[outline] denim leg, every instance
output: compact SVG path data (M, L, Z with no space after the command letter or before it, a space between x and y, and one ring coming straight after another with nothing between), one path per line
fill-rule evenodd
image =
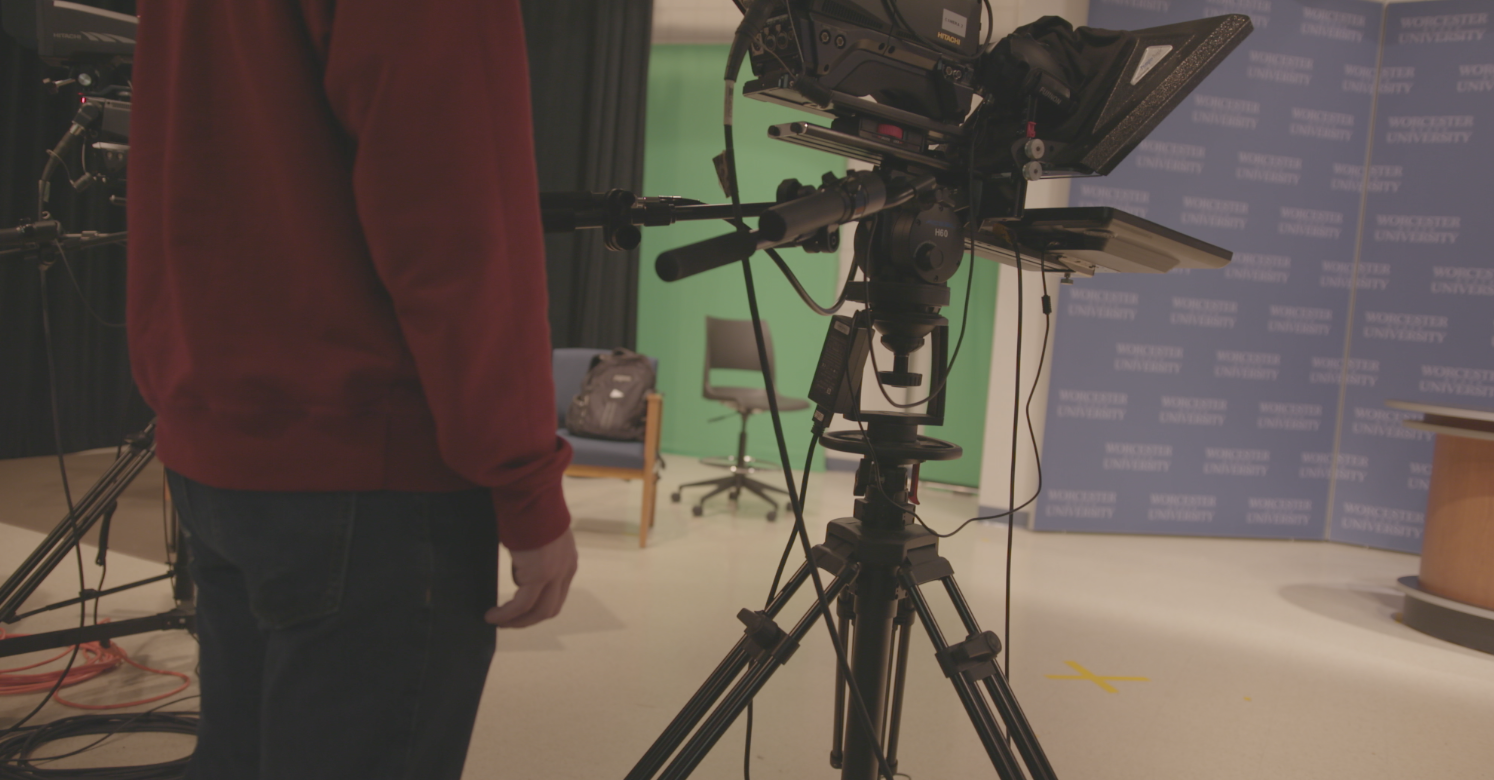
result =
M197 732L197 745L185 776L191 780L259 780L260 681L256 670L263 667L265 644L249 606L248 592L242 575L234 566L190 532L197 515L182 504L183 490L175 474L167 475L188 536L190 573L196 588L195 628L199 646L200 717Z
M494 630L481 619L495 598L497 542L491 502L485 490L456 493L373 493L297 494L220 491L187 482L190 494L213 493L217 509L211 534L229 553L222 555L242 571L254 630L263 637L258 669L237 669L243 686L259 686L259 777L279 780L356 778L367 780L459 777L494 643ZM209 706L204 645L204 719Z
M496 585L496 528L486 491L461 494L384 494L375 502L360 494L342 607L335 615L273 633L265 656L264 777L313 780L459 779L493 649L495 632L481 617L494 602ZM302 713L321 710L336 713L334 718L308 720Z

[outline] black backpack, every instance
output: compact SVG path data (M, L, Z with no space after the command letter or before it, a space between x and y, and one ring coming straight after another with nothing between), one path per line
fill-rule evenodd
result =
M565 425L572 434L585 437L627 441L643 441L645 433L647 410L647 395L655 387L655 371L648 357L624 348L616 348L610 353L595 356L583 382L581 392L574 397L567 411Z

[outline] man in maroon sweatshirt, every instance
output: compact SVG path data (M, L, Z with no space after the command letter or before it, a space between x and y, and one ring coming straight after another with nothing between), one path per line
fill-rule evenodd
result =
M202 720L189 776L214 780L242 778L458 778L494 645L494 626L528 626L558 613L577 563L560 481L570 449L556 436L542 243L530 121L527 65L518 3L507 0L232 0L140 0L129 197L129 337L135 376L157 419L157 448L189 537L201 654ZM511 550L517 593L497 607L497 543Z

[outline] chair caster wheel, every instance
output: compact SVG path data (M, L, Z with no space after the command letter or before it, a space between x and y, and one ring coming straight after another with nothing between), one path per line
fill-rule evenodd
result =
M776 510L771 510L766 514L766 519L771 522L776 521L777 515Z
M672 503L679 503L681 500L681 493L677 491L670 494L670 499Z
M697 505L692 507L692 514L696 517L701 517L703 514L703 506Z

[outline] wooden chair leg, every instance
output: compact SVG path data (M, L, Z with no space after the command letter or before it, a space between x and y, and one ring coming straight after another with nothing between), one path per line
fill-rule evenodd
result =
M643 491L642 508L640 520L640 548L645 548L649 531L654 523L656 498L657 478L653 470L649 468L643 479Z
M662 407L663 399L659 393L650 393L647 397L647 420L646 424L643 472L644 490L642 511L640 519L640 548L646 547L648 531L653 525L655 512L657 480L657 457L661 433L663 413Z

